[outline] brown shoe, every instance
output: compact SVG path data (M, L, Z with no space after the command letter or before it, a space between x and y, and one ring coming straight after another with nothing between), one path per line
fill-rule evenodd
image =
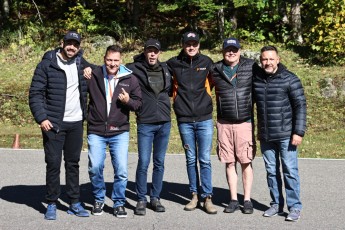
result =
M196 193L192 193L192 199L189 203L185 205L184 210L187 211L191 211L195 210L196 206L197 208L198 200L198 194Z
M204 208L206 212L206 213L211 214L217 214L217 210L213 204L212 201L211 196L207 196L209 197L206 197L204 204Z

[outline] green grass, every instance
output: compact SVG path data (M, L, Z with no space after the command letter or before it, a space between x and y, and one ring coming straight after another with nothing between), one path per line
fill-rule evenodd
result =
M307 100L308 111L307 131L302 144L299 148L300 157L321 158L345 158L345 98L326 99L321 97L320 92L320 86L325 78L330 77L334 79L334 83L338 88L345 80L345 66L325 67L313 65L304 60L291 50L287 50L277 44L280 50L281 60L289 69L300 77L305 89ZM36 66L42 57L43 53L28 57L24 55L21 56L8 50L0 50L0 63L1 67L0 80L0 148L11 148L15 134L20 134L20 140L21 148L42 148L41 132L38 126L34 121L27 105L28 91L33 73ZM172 111L172 126L168 152L171 153L183 153L183 150L174 114ZM97 64L102 64L104 49L93 50L87 43L85 46L85 58L91 62ZM135 115L131 115L131 136L129 149L132 153L137 151ZM202 50L202 53L210 56L215 62L222 58L221 53L217 50ZM160 59L164 61L178 54L180 50L176 49L163 52ZM124 53L123 58L124 63L132 62L132 57L141 51ZM243 48L258 51L262 44L248 45ZM214 129L214 138L212 154L216 154L216 129ZM84 150L87 149L86 137L84 134ZM259 144L257 141L258 147L257 155L260 155Z

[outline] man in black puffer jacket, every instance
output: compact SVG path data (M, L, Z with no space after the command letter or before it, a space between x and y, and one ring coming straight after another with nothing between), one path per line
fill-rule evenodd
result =
M241 47L239 41L234 38L229 38L224 40L223 45L223 60L214 64L211 70L212 82L215 88L217 105L217 153L221 162L226 164L226 176L231 195L230 203L223 211L227 213L232 213L239 209L239 203L237 197L237 179L236 162L241 163L244 191L244 198L243 213L248 214L253 213L253 205L250 199L251 190L253 179L253 171L251 162L254 158L256 149L254 144L252 102L252 96L253 60L241 56Z
M80 194L79 189L79 162L83 141L83 121L86 116L87 85L82 72L84 68L91 65L83 59L80 47L81 35L74 31L70 31L64 36L62 47L45 53L41 62L36 66L29 93L29 103L32 114L42 130L43 144L45 153L46 169L46 188L47 186L46 199L48 206L45 215L45 219L52 220L56 220L56 203L60 195L60 169L62 158L62 151L64 155L66 174L66 191L71 203L68 213L80 216L89 216L88 212L82 207L79 201Z
M260 141L261 149L265 163L267 174L267 181L272 201L270 202L271 207L264 212L264 216L269 217L282 213L284 205L284 199L282 191L282 181L279 168L281 159L284 181L287 207L290 213L285 219L289 221L297 221L300 217L302 206L300 199L300 181L298 171L298 155L297 146L301 144L306 128L306 100L300 79L286 68L280 61L276 47L272 46L266 46L261 49L260 61L262 68L257 66L253 83L254 89L254 97L257 106L258 126L258 133Z

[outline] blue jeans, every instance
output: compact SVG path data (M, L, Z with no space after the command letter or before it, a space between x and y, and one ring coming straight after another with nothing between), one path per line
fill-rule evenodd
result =
M191 193L199 193L199 173L198 169L197 160L198 159L200 167L201 193L201 197L204 198L213 194L212 183L212 176L211 161L210 156L212 148L213 128L213 119L203 121L199 122L183 123L179 123L178 126L183 146L185 151L186 159L186 164L189 181L189 188Z
M114 178L113 189L111 197L114 203L114 208L116 207L125 205L126 200L125 193L127 185L128 177L127 167L128 157L129 133L128 131L117 135L109 136L102 136L94 134L88 134L88 146L89 150L88 155L89 161L88 170L90 179L92 186L92 192L96 202L104 202L105 198L106 190L103 173L104 168L104 164L106 156L106 148L109 144L109 150L114 171Z
M160 195L162 188L163 183L164 167L164 162L169 140L171 126L171 122L163 122L165 123L151 124L138 124L137 128L138 148L138 162L136 172L136 189L137 197L139 201L146 201L147 187L147 173L148 167L150 163L152 148L153 150L153 167L152 180L150 192L150 200L155 199L160 199Z
M264 141L260 142L266 169L267 175L267 183L270 191L270 195L272 200L270 204L273 205L278 204L282 209L284 206L284 199L282 191L282 180L280 170L280 162L282 165L282 169L285 188L287 206L290 211L293 209L302 210L302 204L300 200L300 180L298 172L298 154L297 147L291 144L290 138L285 140L268 142Z

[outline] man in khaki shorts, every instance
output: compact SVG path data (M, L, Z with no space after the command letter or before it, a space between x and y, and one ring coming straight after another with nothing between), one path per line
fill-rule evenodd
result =
M253 171L251 163L255 156L255 148L253 127L252 88L252 79L253 75L252 70L254 60L241 56L241 47L239 41L234 38L229 38L224 40L223 45L223 60L214 64L211 70L213 85L215 88L217 103L217 133L218 137L217 144L217 152L220 161L226 164L226 175L231 197L229 205L223 211L227 213L232 213L240 209L237 194L237 182L238 178L236 168L236 163L239 162L242 169L242 176L244 195L243 213L248 214L253 214L253 205L250 199L253 176Z

